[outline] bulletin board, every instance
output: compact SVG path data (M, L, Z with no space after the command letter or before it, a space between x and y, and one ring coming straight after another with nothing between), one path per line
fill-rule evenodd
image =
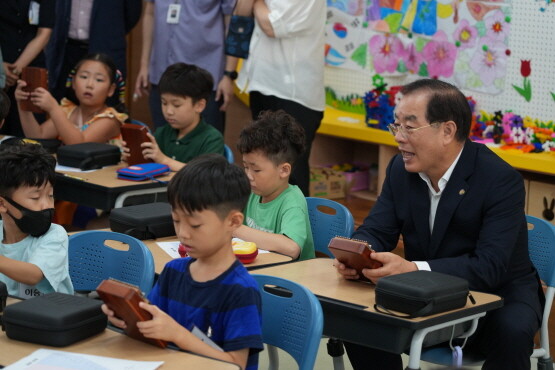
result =
M501 0L493 1L449 0L327 0L328 6L325 82L327 89L339 97L362 96L373 87L373 76L378 72L389 86L402 85L419 78L428 77L438 78L455 84L468 96L472 96L477 103L477 108L490 112L511 110L520 115L548 121L555 119L555 0ZM434 60L434 52L445 58L440 61ZM437 45L443 45L442 54L438 54ZM387 59L386 52L392 57Z

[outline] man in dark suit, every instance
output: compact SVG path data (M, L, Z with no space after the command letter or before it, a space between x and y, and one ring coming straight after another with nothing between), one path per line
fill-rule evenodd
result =
M56 0L56 22L49 43L46 48L47 66L49 73L49 84L52 95L58 100L64 97L66 80L69 72L73 69L79 60L89 53L103 53L110 56L125 78L126 74L126 35L139 21L142 9L142 0Z
M392 159L387 169L382 192L370 213L352 237L368 241L377 252L372 254L372 258L382 263L383 267L373 270L365 269L363 275L375 282L383 276L418 270L430 270L457 276L468 280L470 289L499 295L504 298L504 307L487 314L466 347L481 351L487 357L483 369L529 369L534 336L540 325L543 297L536 271L529 259L527 245L527 225L524 212L525 190L520 174L485 146L468 140L471 121L471 111L463 94L455 87L442 81L425 79L413 82L402 89L402 96L395 110L395 122L388 126L398 143L401 153ZM403 369L400 356L348 343L344 343L354 369ZM358 278L355 271L336 261L337 270L348 279ZM400 233L403 237L405 258L389 252L396 247Z

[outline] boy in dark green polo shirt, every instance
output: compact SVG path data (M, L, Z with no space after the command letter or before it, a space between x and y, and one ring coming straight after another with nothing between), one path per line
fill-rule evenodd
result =
M205 107L213 87L213 80L209 72L197 66L183 63L176 63L167 68L160 79L159 86L163 114L168 124L156 130L154 136L147 134L151 141L142 144L144 157L151 159L155 162L168 165L172 171L177 171L183 167L192 159L202 154L213 153L224 154L224 139L220 132L201 118L201 114ZM124 153L128 153L128 148L124 148Z

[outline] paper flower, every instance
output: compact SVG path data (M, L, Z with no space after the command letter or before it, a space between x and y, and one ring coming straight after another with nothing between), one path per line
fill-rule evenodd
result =
M388 72L392 73L396 71L399 59L403 57L406 52L402 42L395 36L388 34L385 35L380 34L372 36L369 42L370 50L373 57L374 70L378 73Z
M448 41L447 37L444 31L438 31L431 41L427 43L422 52L424 58L427 62L427 66L430 77L435 78L440 76L449 77L453 75L454 66L457 54L457 49L454 44Z
M423 58L421 53L417 52L415 45L411 43L407 46L405 55L403 59L406 67L409 72L414 74L418 73L420 66L423 62Z
M478 35L478 31L475 27L471 26L467 19L462 19L459 26L453 33L453 38L455 41L455 45L461 50L474 47L476 43Z
M506 73L507 57L505 53L506 47L504 43L496 41L490 38L485 37L480 40L483 44L482 48L478 48L471 58L470 65L471 69L475 71L479 76L484 85L491 85L497 78L504 77Z
M504 42L506 37L509 35L510 27L510 18L504 14L501 10L497 10L488 15L485 17L484 21L486 29L486 36L498 41Z

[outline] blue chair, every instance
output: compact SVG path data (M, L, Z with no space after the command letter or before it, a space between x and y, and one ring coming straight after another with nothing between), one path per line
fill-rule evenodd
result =
M152 254L146 245L139 240L128 235L110 231L92 230L77 233L69 236L69 273L75 290L89 292L95 290L102 280L112 278L137 286L147 295L153 286L155 274L154 260ZM127 244L128 249L117 249L107 245L105 241L114 241Z
M527 215L526 218L529 225L528 234L528 246L530 259L536 268L541 279L547 287L546 292L546 299L540 331L540 347L535 349L531 357L538 359L537 369L540 370L553 369L553 361L550 355L548 325L552 305L555 294L555 227L546 221L532 216ZM421 359L425 361L443 365L450 366L452 362L452 353L450 347L446 346L441 346L428 349L423 349ZM480 365L486 359L477 357L475 354L469 354L472 356L463 355L463 365Z
M134 119L130 119L130 121L133 125L134 124L147 127L149 130L150 133L150 127L145 123L141 121Z
M333 237L338 236L350 237L354 231L354 219L348 208L339 203L329 199L313 197L306 197L309 216L315 248L315 251L325 255L331 258L334 258L328 249L329 242Z
M234 162L234 155L230 147L226 144L224 144L224 155L226 159L227 159L229 163L233 164Z
M252 275L258 283L262 299L262 328L263 342L268 345L270 364L269 369L278 369L279 361L276 346L290 354L296 361L300 370L313 370L323 329L323 313L318 299L306 288L294 282L281 278L264 275Z

